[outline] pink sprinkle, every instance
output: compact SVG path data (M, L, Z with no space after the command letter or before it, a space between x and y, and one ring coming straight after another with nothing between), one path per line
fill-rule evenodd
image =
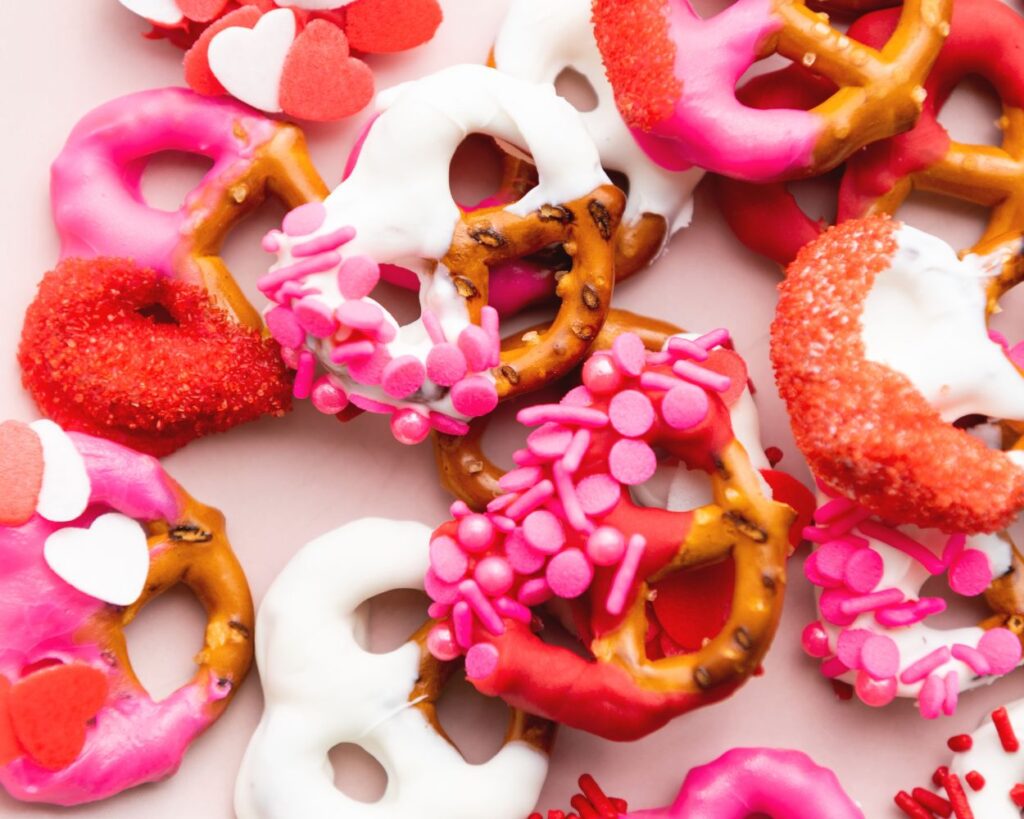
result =
M546 569L545 577L551 590L556 596L566 599L573 599L584 593L592 581L593 577L593 566L581 550L574 548L570 548L555 555L549 562Z
M457 585L446 583L438 578L431 568L424 575L424 590L431 599L438 603L449 605L455 603L458 598L458 590Z
M692 384L678 381L664 396L661 407L661 411L666 423L672 428L678 430L685 430L690 429L702 422L707 416L709 408L709 399L704 390Z
M840 497L828 501L820 506L814 513L814 519L816 523L823 525L827 525L848 512L857 506L856 502L844 497Z
M806 654L811 657L818 658L826 658L830 653L829 637L820 621L814 621L806 626L801 635L801 644Z
M511 493L513 494L501 494L489 501L486 508L486 512L495 513L501 511L515 500L517 494Z
M664 351L656 352L648 351L646 358L649 366L658 366L669 363L673 360L673 356L668 352Z
M471 679L478 680L490 676L497 669L499 660L499 653L496 647L488 643L479 643L472 646L468 651L465 658L465 668L467 676Z
M359 393L352 393L350 396L351 403L357 407L367 412L378 414L391 414L395 412L396 408L392 405L373 399Z
M867 629L844 629L837 639L836 656L848 669L862 669L862 655L864 646L873 635Z
M926 719L934 719L938 717L944 704L946 691L942 679L936 675L929 675L925 681L919 693L919 709L922 716Z
M508 472L499 479L498 484L502 490L509 493L525 491L543 478L543 471L537 467L525 467ZM494 500L505 499L506 505L514 500L508 496L502 496Z
M475 580L466 579L458 584L459 591L478 617L485 628L495 635L502 635L505 630L504 624L489 600L480 588Z
M488 335L481 327L471 324L464 328L458 338L457 343L459 348L466 358L470 371L479 372L487 369L491 358L491 347Z
M408 407L397 411L393 414L390 423L391 431L396 441L405 445L414 445L423 441L429 433L431 427L428 418L418 410Z
M319 228L326 219L327 212L323 202L310 202L299 206L291 211L284 217L282 226L285 233L290 236L297 236L309 234Z
M498 395L495 385L484 376L474 375L463 379L451 387L450 395L454 409L463 415L471 418L485 415L491 412L498 404Z
M481 326L488 338L490 350L490 356L487 366L494 367L500 363L501 340L500 333L500 324L498 311L490 305L487 305L482 308L481 315Z
M966 664L976 676L985 676L991 673L991 667L984 654L972 647L964 644L954 644L951 651L953 657Z
M650 400L644 393L630 389L617 393L610 401L608 415L612 426L619 434L631 438L639 437L647 433L653 425L655 420L655 414L653 406Z
M311 397L314 407L322 413L332 415L339 413L348 406L349 400L346 392L339 386L333 383L328 377L324 376L317 380L312 389Z
M458 540L461 547L468 552L475 554L486 551L494 541L495 534L493 524L487 516L477 513L472 513L461 518L457 527Z
M941 646L910 665L901 673L899 678L901 682L908 685L918 682L926 677L943 664L949 661L951 655L948 647Z
M991 583L993 578L988 558L984 552L976 549L964 549L954 560L948 572L948 581L951 589L955 592L966 597L972 597L982 594Z
M1005 628L992 628L985 632L979 640L978 649L988 661L993 675L1003 675L1017 667L1021 660L1021 646L1020 641L1014 633Z
M588 476L578 483L576 489L582 508L587 515L598 516L605 514L615 507L620 500L622 491L620 484L607 474L598 474Z
M447 339L441 324L436 314L431 309L423 309L421 313L421 320L430 339L434 345L447 344Z
M431 381L441 386L450 387L464 378L468 371L468 366L464 355L456 345L445 342L441 342L432 347L427 354L426 363L426 372Z
M459 420L432 410L429 414L430 425L436 430L441 433L449 435L460 436L466 435L469 431L469 426L465 423Z
M895 677L899 669L900 655L897 645L891 638L883 635L871 635L865 642L861 651L861 659L862 667L873 679L880 680Z
M482 590L491 597L498 597L506 593L514 582L514 573L511 565L507 560L499 556L492 556L486 557L478 563L474 570L474 578Z
M842 602L839 607L843 613L849 615L857 615L901 602L905 599L903 592L894 588L868 594L854 596Z
M574 434L573 439L562 460L562 465L569 474L574 474L579 468L591 442L591 433L585 429L579 429Z
M550 480L545 479L524 493L506 510L506 515L517 521L538 507L554 494L554 486Z
M432 656L444 662L452 661L461 655L461 650L449 626L437 625L428 633L427 647Z
M520 449L513 452L512 459L515 464L520 467L533 466L546 466L548 462L546 459L540 458L535 455L527 449Z
M328 252L277 268L269 272L257 281L257 288L267 295L286 282L295 280L332 269L341 262L341 256L336 252Z
M863 521L871 517L871 512L863 507L856 506L847 513L838 517L826 528L823 531L827 539L846 537L850 537L849 533L852 528L858 525Z
M299 352L298 366L293 386L293 396L298 399L303 399L308 398L311 394L315 371L315 360L313 354L307 350L303 350Z
M682 357L699 361L705 361L708 357L708 353L706 349L692 340L678 336L673 336L668 341L667 350L676 357Z
M530 607L538 605L548 600L552 595L551 589L543 578L537 578L526 581L521 587L517 595L518 601L524 605Z
M627 544L625 554L614 578L606 603L606 609L610 615L616 616L620 615L624 609L628 593L635 580L641 559L647 544L646 538L639 534L632 534Z
M567 450L573 438L573 431L557 424L545 424L533 431L527 438L527 446L531 452L541 458L552 459L560 458Z
M333 349L330 355L330 359L333 363L340 364L346 364L367 359L373 354L375 348L372 342L365 340L350 342L339 345Z
M356 230L350 226L345 226L331 232L313 238L304 242L296 244L292 249L292 255L296 257L308 257L326 251L334 250L351 241L355 236Z
M592 393L582 384L571 389L560 399L559 403L567 406L584 407L589 407L595 402Z
M474 513L472 509L462 499L457 499L450 504L449 511L452 516L457 519L460 519Z
M719 328L711 331L695 339L695 343L707 350L711 350L715 347L728 344L730 341L730 334L728 330L723 328Z
M346 300L360 300L368 296L378 284L380 279L380 268L374 260L366 256L358 255L344 260L338 271L337 277L339 290Z
M593 429L604 428L608 423L608 418L605 413L595 409L554 404L544 404L533 406L520 410L517 415L517 421L526 426L537 426L544 423L551 422L563 423Z
M565 542L565 534L561 523L554 514L546 510L536 510L527 515L522 525L522 529L527 542L533 549L544 554L553 555L559 552Z
M355 329L367 331L374 330L385 320L383 312L379 306L371 302L363 300L352 300L341 303L336 310L336 316L342 324Z
M305 341L305 333L291 310L285 307L278 306L268 312L265 319L268 328L273 338L283 347L294 348L302 346Z
M657 457L652 448L642 440L628 439L621 439L612 446L608 458L610 471L613 477L621 483L629 486L642 484L653 476L657 467Z
M923 545L898 530L886 526L875 520L865 520L859 524L861 531L868 536L875 539L903 552L923 565L930 574L939 574L945 571L945 564Z
M556 490L563 507L567 521L577 531L589 531L594 527L587 519L569 474L560 462L553 465L553 477Z
M510 518L500 515L492 515L491 518L496 529L506 534L516 529L517 523Z
M376 346L373 352L369 357L351 362L348 366L348 372L351 378L358 383L366 385L378 385L382 378L384 369L391 359L389 351L383 346Z
M501 615L518 621L526 625L530 624L532 620L532 614L529 609L518 602L506 597L500 597L493 602L496 609Z
M268 253L276 253L281 249L280 237L281 235L279 231L275 230L271 230L266 233L261 241L261 245L264 251Z
M874 618L881 624L888 627L897 627L913 625L945 610L947 606L946 602L940 598L924 598L917 601L910 601L892 606L882 608L874 613Z
M965 547L967 538L965 534L960 533L950 535L943 550L942 559L946 566L951 566L958 556L961 554Z
M819 608L824 619L828 622L838 626L848 626L855 620L857 615L845 612L842 608L843 604L856 595L844 589L828 589L823 591L819 599Z
M382 370L381 386L388 395L397 399L402 399L411 395L421 388L426 375L424 365L413 355L404 355L390 361Z
M473 614L467 602L461 600L454 604L452 615L452 619L454 627L456 640L460 647L467 650L472 644L473 622Z
M617 365L627 374L633 376L638 376L643 372L646 361L646 349L640 337L634 333L623 333L615 339L612 345L612 355Z
M824 576L834 581L843 581L847 563L856 551L856 547L844 540L834 540L826 543L816 550L816 569Z
M849 672L851 670L837 657L833 657L823 661L819 669L821 674L826 678L833 679Z
M955 712L958 701L959 687L959 679L958 675L955 671L951 671L946 674L944 681L945 696L943 706L943 713L951 717Z
M690 382L717 392L725 392L731 387L731 379L727 376L712 371L688 361L676 361L673 365L673 372L680 377Z
M843 578L847 586L856 592L865 594L874 590L881 580L884 572L884 562L881 556L874 550L869 547L855 551L850 557L844 569Z
M582 373L583 384L590 392L600 395L609 394L618 390L622 381L622 375L611 356L603 353L599 353L592 356L585 362Z
M818 552L817 550L808 555L804 562L803 569L805 575L810 582L816 585L828 588L834 588L844 584L840 581L823 574L818 568Z
M428 616L434 619L440 619L448 616L451 611L452 606L449 604L445 604L434 602L429 605L427 610Z
M311 335L320 339L330 337L337 328L337 323L330 309L321 301L311 298L304 298L295 303L292 308L295 318L303 329Z
M321 295L322 291L318 288L304 285L295 281L288 281L281 285L274 296L274 300L282 304L292 300L312 296Z
M641 376L640 381L642 387L649 390L655 390L668 391L680 384L685 383L674 377L661 373L645 371Z
M528 543L521 528L518 528L508 534L504 542L504 551L509 562L516 572L523 575L529 575L539 570L544 564L546 556L533 549Z
M871 707L882 707L893 701L897 692L897 683L894 677L887 678L883 680L875 680L862 670L857 676L855 683L855 691L862 702Z
M454 539L448 536L439 536L431 541L429 546L430 564L436 576L445 583L455 583L463 579L469 566L469 559L467 555L459 546Z

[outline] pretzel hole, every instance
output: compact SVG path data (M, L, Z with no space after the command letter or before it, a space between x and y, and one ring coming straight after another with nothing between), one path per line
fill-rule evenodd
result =
M589 79L578 71L568 66L560 72L554 82L556 92L580 112L589 112L595 110L600 102L597 93Z
M503 167L503 159L502 154L493 138L483 134L470 134L456 149L449 166L449 185L453 198L462 207L475 208L484 200L499 194L502 181Z
M910 194L896 215L907 224L940 237L954 248L959 250L972 247L982 235L989 218L989 209L966 201L915 189Z
M703 19L707 19L715 16L732 4L735 0L689 0L689 4L696 14Z
M1000 310L991 317L989 323L990 328L1003 334L1011 348L1024 340L1024 287L1017 286L1011 289L1000 298L999 303Z
M984 595L969 598L957 594L950 589L947 576L943 574L930 577L925 583L918 594L919 598L931 597L943 599L947 605L946 610L928 618L927 625L933 628L945 629L969 627L992 615L992 611L985 602Z
M274 196L268 196L259 206L231 228L225 237L219 252L227 268L250 304L264 305L267 299L257 288L256 283L274 262L274 257L263 250L261 244L263 237L271 230L280 228L283 220L289 209Z
M796 201L801 210L811 219L827 225L835 224L837 220L838 191L842 172L841 168L819 176L787 183L786 188Z
M336 788L354 800L365 803L375 803L383 797L388 785L388 775L379 761L359 745L348 743L343 743L333 747L329 752L328 758L334 772L334 784Z
M534 615L541 620L541 627L537 635L544 644L565 649L586 660L592 661L594 657L586 643L581 639L573 622L573 615L568 603L564 601L553 600L541 608L534 608Z
M1002 109L998 96L990 82L979 76L969 76L957 84L938 116L939 123L944 126L954 141L971 144L1000 145L1003 140L1003 135L997 124L1002 115Z
M694 569L676 572L651 585L652 598L647 607L648 622L654 626L648 633L647 655L652 659L699 651L710 640L717 636L727 622L732 607L735 578L735 562L730 557L724 561Z
M480 694L465 678L461 671L457 671L445 686L437 705L437 717L444 731L469 764L481 764L492 758L503 746L509 719L509 710L502 700Z
M614 169L606 169L607 174L614 185L622 191L624 195L628 198L630 191L630 181L627 175Z
M206 156L180 151L163 151L142 159L143 167L140 183L143 199L152 208L169 212L176 212L181 209L188 195L198 187L213 165L213 161Z
M185 684L195 673L194 657L203 640L197 644L196 636L205 634L207 616L197 599L184 586L176 586L155 598L145 606L126 628L124 632L132 667L139 680L154 701L159 702Z
M658 459L658 466L653 476L646 482L629 488L633 502L641 506L666 509L673 511L688 511L714 502L711 480L707 473L699 469L691 469L684 463L655 448Z
M423 592L417 590L395 589L365 600L356 610L356 621L364 624L364 628L356 629L356 641L365 651L376 654L390 653L406 643L427 618L427 611L430 601Z
M414 272L406 267L398 265L387 265L388 271L382 273L382 278L370 294L370 298L379 303L397 322L400 326L404 326L418 319L421 313L419 297L419 280ZM398 283L405 281L409 286ZM386 274L390 280L384 280Z

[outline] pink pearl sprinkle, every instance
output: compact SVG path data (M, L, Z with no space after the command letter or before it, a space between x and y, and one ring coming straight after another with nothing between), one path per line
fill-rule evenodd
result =
M987 631L982 636L978 644L978 650L988 659L992 675L1003 675L1014 669L1021 662L1021 643L1014 633L1004 628L995 628Z
M522 575L529 575L539 570L544 564L546 556L532 548L527 542L521 528L517 528L508 535L504 544L506 557L514 570Z
M451 389L450 394L454 409L463 415L471 418L485 415L489 413L497 406L498 400L497 390L493 383L483 376L475 375L464 379L455 384Z
M397 399L407 398L421 388L426 374L423 364L413 355L404 355L390 361L382 370L381 386L388 395Z
M899 670L900 658L899 650L892 639L883 635L871 635L864 644L861 651L861 661L862 667L873 679L880 680L894 677Z
M614 395L610 402L608 414L613 428L621 435L632 438L641 436L647 433L654 424L655 416L653 405L646 395L636 390L626 390Z
M479 643L472 646L467 653L465 660L465 668L467 676L471 679L478 680L490 676L497 669L499 658L499 653L496 647L488 643Z
M621 483L629 486L641 484L651 478L657 469L657 457L652 448L645 441L629 439L621 439L612 446L609 455L609 466L612 476Z
M345 390L330 381L329 377L325 376L317 380L312 389L311 398L314 407L322 413L331 415L339 413L348 406L349 400Z
M302 346L305 341L305 333L292 311L289 308L278 306L267 313L265 321L272 336L282 347L295 348Z
M357 300L362 299L369 295L378 284L380 277L380 269L376 262L367 256L360 255L347 258L343 261L337 274L339 290L346 300Z
M274 229L265 234L261 242L261 245L264 251L268 253L276 253L281 249L280 238L280 233Z
M607 474L599 474L589 476L580 481L576 488L579 499L584 512L589 515L598 516L607 513L619 502L622 490L620 484Z
M624 372L632 376L639 376L643 371L646 361L646 350L639 336L634 333L624 333L616 338L612 345L612 355L615 361Z
M400 443L407 445L414 445L423 441L429 433L431 425L428 419L421 413L411 408L406 408L395 412L392 416L390 425L393 436Z
M843 570L843 579L847 586L854 591L864 594L873 591L881 580L884 570L884 562L882 558L875 550L869 547L854 551L850 556Z
M285 233L290 236L299 236L311 233L320 227L326 218L327 212L323 202L310 202L302 205L292 210L284 217L282 226Z
M898 685L894 677L883 680L872 679L866 672L860 671L857 676L855 683L855 690L860 700L870 707L882 707L892 702L896 695Z
M527 446L532 453L543 458L548 458L552 459L561 457L567 450L573 439L573 430L554 424L546 424L533 431L527 438Z
M549 586L556 596L566 599L573 599L584 593L589 586L593 578L593 567L581 550L572 548L556 554L550 561L546 569L545 576Z
M374 330L384 321L384 315L380 307L372 302L361 300L353 300L344 302L337 308L336 315L339 321L346 326L365 331Z
M474 512L462 499L457 499L450 504L449 511L453 518L460 519Z
M534 549L545 554L555 554L561 549L565 542L565 532L559 519L552 513L546 510L536 510L527 515L521 526L527 543Z
M806 626L803 631L801 637L801 643L804 650L810 657L819 658L827 657L831 653L830 650L828 635L820 621L814 621Z
M689 429L701 423L707 416L709 408L709 399L704 390L692 384L686 383L679 383L667 392L661 404L661 411L666 423L674 429L679 430Z
M456 345L446 342L434 345L427 354L426 363L426 372L431 381L441 386L449 387L457 383L465 377L468 371L468 365L464 354Z
M474 554L482 552L489 548L494 539L494 527L490 520L483 514L474 513L464 517L459 521L457 530L459 542L464 550Z
M446 536L439 536L431 541L429 547L430 565L436 576L445 583L456 583L464 578L470 561L467 555L453 538Z
M469 325L463 329L458 338L458 347L464 355L470 370L476 373L485 370L489 367L491 353L491 343L486 331L476 325Z
M992 573L987 555L982 551L975 549L964 549L956 558L948 572L948 581L951 589L958 594L968 597L972 597L982 594L992 582Z
M337 323L330 309L321 301L311 298L305 298L300 300L293 305L293 312L297 321L304 330L316 338L326 338L331 336L337 328Z
M584 365L582 375L584 385L591 392L599 395L612 393L618 390L622 380L622 376L611 357L606 354L597 354L588 359Z
M588 538L586 546L586 552L591 561L598 566L610 566L619 562L625 552L625 537L619 529L609 526L600 526Z
M428 633L427 647L432 656L443 662L449 662L460 656L461 651L452 631L447 625L437 625Z
M499 597L510 589L514 580L514 572L508 560L498 556L489 556L479 562L474 571L474 578L484 592L493 597Z

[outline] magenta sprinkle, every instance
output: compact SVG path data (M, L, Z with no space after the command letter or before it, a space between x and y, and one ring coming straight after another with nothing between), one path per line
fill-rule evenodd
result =
M634 333L624 333L615 339L612 345L612 357L616 364L626 373L631 376L639 376L643 371L646 361L646 350L640 337Z
M973 647L962 644L954 644L951 650L952 655L955 659L959 660L971 668L972 672L978 676L983 676L988 675L991 671L991 667L985 656L979 651Z
M372 259L361 254L344 259L337 273L337 280L339 291L345 299L359 299L367 297L376 287L380 279L380 266Z
M944 681L945 695L943 706L943 713L951 717L955 712L958 701L959 689L959 677L955 671L951 671L946 674Z
M295 208L285 215L282 224L283 231L289 236L299 236L308 234L319 228L326 219L327 213L325 205L321 202L309 202Z
M520 603L503 595L494 601L494 608L502 615L518 621L528 626L532 620L532 614L530 609Z
M293 387L293 394L295 398L300 399L308 398L311 393L315 374L315 360L312 354L307 350L302 350L299 354L298 365Z
M919 709L922 716L926 719L933 719L939 716L945 700L945 686L941 677L933 674L927 677L919 693Z
M341 263L341 255L336 252L328 252L273 270L259 279L257 283L258 289L265 294L277 289L281 284L311 275L329 270Z
M649 398L642 392L635 390L625 390L616 394L610 401L608 414L612 427L620 434L626 437L635 438L646 434L654 424L655 414L653 406Z
M352 404L365 411L377 414L386 415L393 414L397 408L392 405L384 403L357 393L352 393L349 397Z
M930 574L936 575L945 571L945 564L924 546L901 532L874 520L865 520L859 524L860 530L866 535L903 552L923 565Z
M730 343L730 335L729 331L723 328L718 328L702 335L695 340L696 344L707 350L711 350L715 347Z
M464 649L468 649L473 643L472 637L473 627L473 615L468 603L464 601L460 601L454 604L452 612L452 618L456 640L459 646Z
M449 511L453 518L460 519L474 513L473 511L463 500L455 500L450 504Z
M831 500L821 505L816 511L814 515L815 522L822 525L826 525L831 523L851 510L857 508L857 504L848 498L840 497Z
M545 479L517 498L515 502L508 507L506 511L507 516L515 520L519 520L537 508L554 494L554 486L550 480Z
M827 678L832 679L839 677L847 673L851 670L837 657L833 657L824 661L820 667L820 673Z
M433 602L428 608L428 616L434 619L441 619L449 615L452 609L452 605L437 602Z
M499 314L494 307L487 305L482 308L481 315L481 326L489 340L490 353L487 367L497 367L500 363L501 342Z
M731 385L731 379L727 376L709 370L688 361L676 361L673 365L673 372L688 382L719 392L726 392Z
M424 309L421 313L421 319L428 335L432 342L436 345L447 343L447 340L440 322L435 313L428 309Z
M508 472L497 481L501 489L507 493L521 492L536 484L543 476L543 471L537 467L525 467ZM491 503L503 502L496 508L503 508L515 499L509 495L503 495L494 499ZM491 510L490 503L487 508Z
M958 533L950 535L944 548L942 556L942 561L947 567L952 565L956 559L964 550L966 543L966 535L962 533Z
M628 593L634 582L647 542L643 535L635 533L628 540L625 553L614 578L606 603L606 609L610 615L616 616L620 615L624 608Z
M883 625L890 627L898 627L916 624L935 614L940 613L946 609L947 605L945 601L940 598L924 598L917 601L911 601L880 609L874 613L875 620Z
M551 598L552 594L551 590L546 581L542 578L536 578L525 582L520 588L517 597L518 601L526 606L531 607L541 604Z
M330 354L330 360L336 364L346 364L367 359L373 354L375 348L372 342L365 340L350 342L339 345L332 350Z
M527 438L527 446L534 455L549 460L561 458L567 450L573 439L573 431L558 424L545 424L533 431Z
M679 379L661 373L645 372L640 379L640 383L643 388L651 390L660 390L667 391L682 383Z
M465 423L459 420L438 412L432 411L429 414L429 420L432 427L439 432L448 435L462 436L468 434L469 430L469 426Z
M593 529L593 525L586 517L571 478L561 462L553 465L554 484L568 522L573 529L580 532L588 532Z
M291 252L294 257L309 257L327 251L335 250L354 239L356 231L352 226L346 226L325 234L294 245Z
M525 426L535 426L545 423L552 422L568 424L594 429L604 428L608 423L608 416L599 410L582 407L575 407L558 404L543 404L529 407L519 411L516 419Z
M868 612L887 606L902 602L904 598L903 592L897 589L888 589L870 594L852 596L840 604L840 609L843 614L850 615L857 615Z
M573 474L578 470L582 462L584 456L591 443L591 433L585 429L579 429L574 434L573 439L565 453L561 463L567 473Z
M476 581L467 579L461 582L458 588L463 597L473 610L485 628L497 637L505 632L505 625L491 603Z
M678 357L683 357L698 361L703 361L707 359L709 355L707 349L694 341L689 339L678 336L674 336L669 339L667 346L668 352L673 354Z
M492 521L497 529L505 533L508 533L516 529L517 525L515 521L502 515L492 515Z
M918 682L926 677L943 664L949 661L951 655L948 647L943 646L934 650L909 666L899 675L900 682L908 685Z

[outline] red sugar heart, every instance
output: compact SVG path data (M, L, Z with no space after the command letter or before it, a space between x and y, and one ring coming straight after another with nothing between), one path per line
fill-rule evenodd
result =
M288 53L283 70L280 92L280 104L284 111L291 116L314 121L328 121L340 119L355 113L365 107L373 97L374 85L372 73L366 64L350 56L348 39L342 30L327 21L318 19L310 22L296 39Z
M176 0L176 4L186 17L196 22L210 22L222 14L228 4L229 0Z
M17 682L9 691L9 713L17 738L29 756L41 766L50 770L60 770L70 765L80 754L86 740L86 723L95 716L106 700L108 693L107 679L102 672L82 663L54 666L34 673Z
M44 467L42 446L38 436L28 425L13 420L0 424L0 525L19 526L29 520L34 513L41 489Z
M251 5L247 5L228 14L208 27L184 56L184 68L185 80L190 88L200 94L211 96L226 95L226 90L213 74L209 66L208 57L209 45L215 35L226 28L235 27L253 28L262 15L259 9Z
M719 348L711 352L708 359L702 364L705 368L727 376L731 379L730 387L720 395L727 406L732 406L740 396L748 381L748 372L746 364L742 358L731 350Z
M719 563L692 571L676 572L653 585L657 592L653 605L656 616L666 634L680 648L688 653L701 649L704 639L714 637L726 622L731 608L736 566L731 558Z
M24 751L17 739L9 712L9 704L11 685L7 679L0 675L0 766L5 765L23 755Z
M406 50L422 44L431 39L442 20L442 12L437 0L358 0L346 8L346 23L345 30L352 48L358 51L370 53L392 53Z

